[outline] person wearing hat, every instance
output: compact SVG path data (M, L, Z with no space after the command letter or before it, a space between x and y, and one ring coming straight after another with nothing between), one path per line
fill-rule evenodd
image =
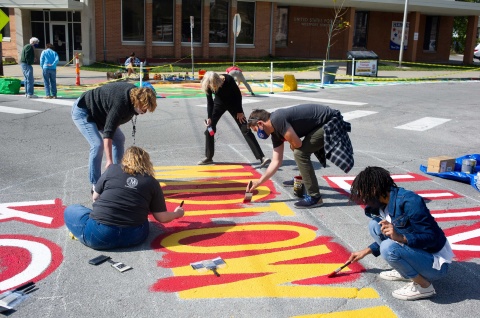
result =
M34 94L34 83L33 66L32 66L35 61L35 55L34 48L38 47L39 39L35 37L32 37L27 45L24 46L21 53L20 63L24 77L24 81L25 95L28 98L38 98L38 96Z
M234 65L226 69L226 73L233 77L237 83L237 84L239 87L240 83L243 83L252 96L256 96L255 95L250 86L247 82L243 74L243 71L238 67Z

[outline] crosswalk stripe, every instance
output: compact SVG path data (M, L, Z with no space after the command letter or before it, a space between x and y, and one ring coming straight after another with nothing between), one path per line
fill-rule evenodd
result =
M378 112L370 111L356 110L354 111L353 111L342 113L343 119L346 121L363 117L375 114Z
M344 105L357 106L362 106L367 104L368 103L359 102L355 102L339 100L327 99L314 98L310 97L305 97L296 95L278 94L270 95L272 94L266 94L262 96L266 96L272 98L281 98L288 99L301 100L315 102L321 103L336 104Z
M255 99L243 99L242 97L242 105L248 104L261 102L261 100ZM202 107L206 108L207 106L207 104L199 104L194 106L200 107Z
M445 123L451 120L452 119L448 119L429 117L424 117L420 119L394 128L401 129L417 131L425 131L432 128Z
M12 107L0 106L0 112L14 114L23 114L41 112L37 110L31 110L19 108Z

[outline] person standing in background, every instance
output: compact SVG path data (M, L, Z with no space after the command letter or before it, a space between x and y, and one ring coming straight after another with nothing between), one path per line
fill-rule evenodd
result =
M40 60L40 65L43 71L44 84L45 90L45 99L57 98L56 75L56 67L59 61L59 57L57 53L53 50L54 46L50 43L46 43L46 49L41 53Z
M238 87L240 84L241 83L243 83L252 96L255 96L250 86L247 82L244 76L242 71L239 67L235 66L232 66L226 69L226 73L233 77L237 83Z
M34 48L38 47L39 39L35 37L33 37L29 40L29 44L25 45L22 50L21 55L21 59L20 59L22 71L24 76L24 80L25 96L28 98L38 98L38 96L34 94L34 83L33 66L32 66L35 61L35 57Z

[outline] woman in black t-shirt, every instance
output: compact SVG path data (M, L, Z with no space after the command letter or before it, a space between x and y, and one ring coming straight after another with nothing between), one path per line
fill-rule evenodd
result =
M148 153L141 148L133 146L127 149L123 157L121 165L116 164L110 165L97 182L93 196L93 210L78 204L68 206L64 212L65 224L70 231L81 243L94 249L102 250L132 246L142 243L148 237L149 231L148 213L151 213L156 220L162 223L166 223L183 216L185 211L179 206L172 212L167 212L164 196L158 181L154 177L154 170Z
M242 105L242 95L234 79L230 75L224 74L220 75L214 72L210 71L205 73L201 84L202 90L206 93L207 101L207 114L208 118L206 121L207 128L205 132L206 139L205 144L205 152L206 158L197 163L203 165L213 164L214 148L214 134L216 131L216 124L227 110L236 122L254 155L260 162L262 167L269 163L270 159L265 157L255 137L251 131L247 126L247 120L244 113Z

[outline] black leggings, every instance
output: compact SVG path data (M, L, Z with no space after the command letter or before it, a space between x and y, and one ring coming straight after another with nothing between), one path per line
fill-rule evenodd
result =
M259 145L257 140L251 130L248 128L246 123L240 123L237 119L236 114L233 110L228 110L230 114L234 119L241 131L246 141L253 153L256 159L261 160L264 156L263 152ZM207 158L213 158L214 154L214 136L210 136L208 129L205 132L206 139L205 146L205 154ZM227 110L222 108L215 105L211 120L211 125L212 129L216 132L216 125L222 116Z

